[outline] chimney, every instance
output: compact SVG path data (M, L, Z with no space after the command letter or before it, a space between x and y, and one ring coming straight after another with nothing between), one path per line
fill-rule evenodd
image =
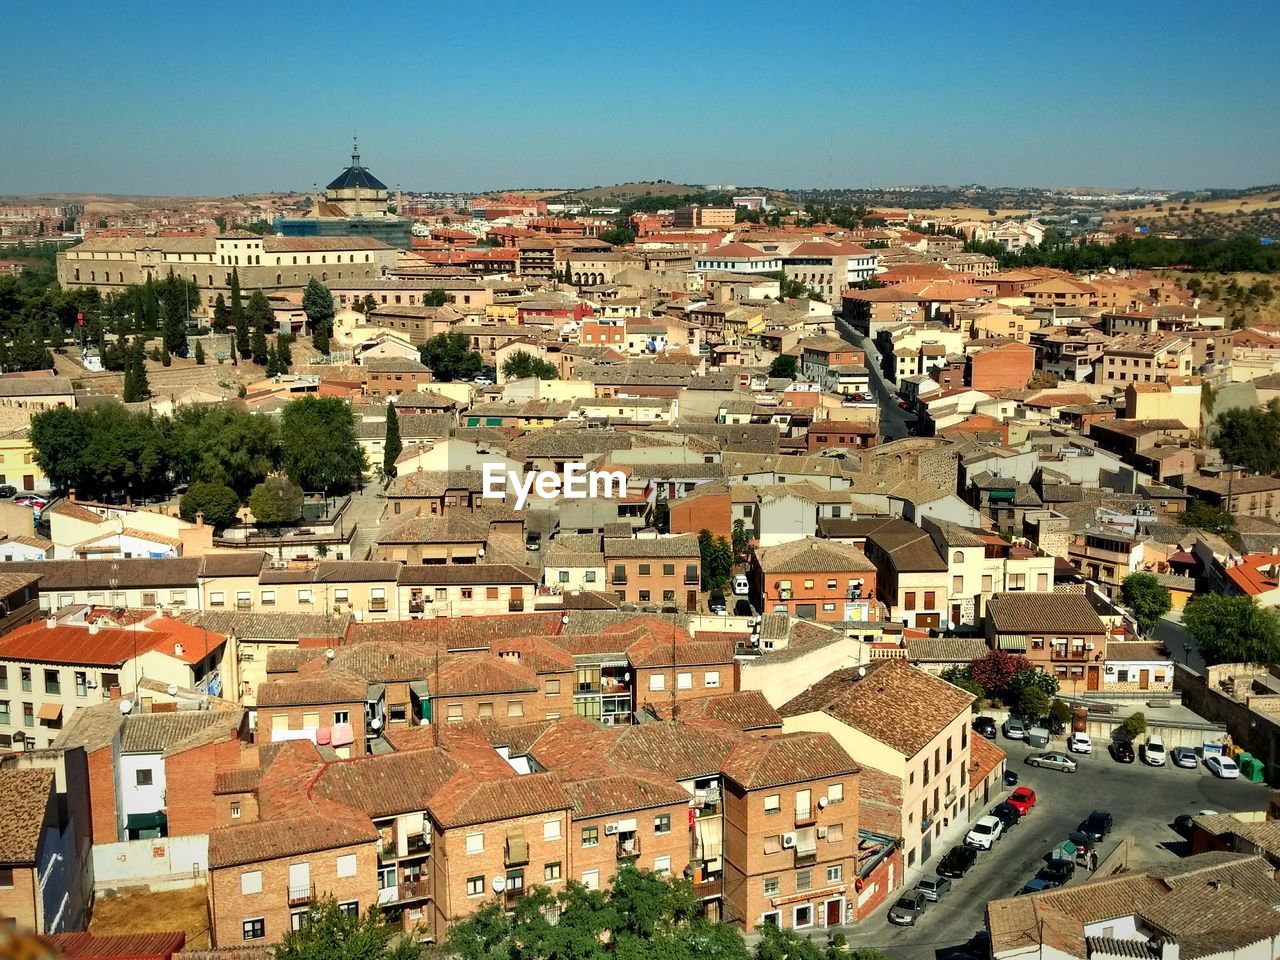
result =
M197 527L202 527L204 524L204 515L202 511L196 512L195 521Z
M183 644L179 643L174 643L174 656L179 657L183 656L184 652Z
M54 629L57 625L57 619L51 615L45 618L45 625L47 629Z
M99 625L95 622L90 622L88 625L88 633L91 635L99 633Z
M73 503L77 502L76 492L76 488L69 488L67 495L67 500Z

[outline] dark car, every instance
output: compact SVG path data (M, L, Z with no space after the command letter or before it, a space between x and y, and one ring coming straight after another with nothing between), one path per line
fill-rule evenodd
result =
M1010 770L1006 770L1003 776L1003 782L1005 786L1012 787L1016 787L1019 783L1019 775L1014 771Z
M1018 896L1042 892L1059 887L1060 883L1054 880L1044 879L1037 877L1026 883L1023 888L1019 891Z
M1074 874L1076 867L1075 861L1064 858L1051 858L1039 872L1036 878L1055 882L1059 885L1065 884Z
M899 897L889 911L888 918L890 922L900 925L914 925L919 916L923 913L927 902L925 895L920 891L912 890Z
M1108 812L1095 810L1079 825L1078 830L1096 843L1102 841L1113 828L1113 816Z
M1111 746L1110 750L1113 758L1116 762L1130 764L1135 763L1135 752L1132 744L1126 741L1114 741Z
M992 809L992 815L1000 819L1006 829L1016 825L1021 818L1021 814L1017 808L1008 802L1002 802Z
M997 726L993 718L985 716L974 717L972 724L972 729L982 736L990 740L995 740L997 736Z
M962 878L974 865L977 859L977 851L972 847L961 845L953 848L944 855L935 868L938 875L954 879Z
M1067 840L1076 847L1081 854L1086 854L1095 848L1096 843L1086 834L1078 830L1068 833Z
M734 615L740 617L747 617L752 616L753 610L749 601L744 598L740 598L735 601Z
M0 486L0 498L7 499L15 497L17 493L17 489L12 485L5 484Z
M722 616L727 615L727 607L723 592L716 590L711 592L709 597L708 606L711 613Z
M1174 818L1172 825L1174 830L1182 836L1186 838L1190 837L1193 826L1193 816L1187 814L1183 814Z

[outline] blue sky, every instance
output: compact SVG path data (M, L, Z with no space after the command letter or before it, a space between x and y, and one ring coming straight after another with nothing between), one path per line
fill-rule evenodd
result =
M0 119L0 192L222 193L304 188L329 181L346 163L352 131L359 131L364 162L387 184L425 190L484 190L511 186L588 186L638 179L792 187L949 183L1184 187L1253 185L1280 181L1280 109L1273 72L1280 5L1274 2L958 2L614 3L522 2L177 2L86 3L71 1L17 6L7 13L0 77L7 95Z

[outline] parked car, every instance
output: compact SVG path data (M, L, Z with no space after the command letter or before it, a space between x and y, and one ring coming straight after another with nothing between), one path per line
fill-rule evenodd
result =
M1044 880L1053 882L1057 885L1065 884L1074 874L1076 867L1075 861L1065 858L1051 858L1039 872L1036 877Z
M22 495L24 496L15 497L13 502L18 505L34 507L38 510L43 510L47 505L47 501L39 496L29 495Z
M734 615L740 617L749 617L753 615L753 610L749 601L744 598L738 598L735 603L734 610Z
M494 386L494 380L488 376L482 374L475 377L474 376L473 383L478 386Z
M1012 770L1006 769L1003 775L1003 784L1007 787L1015 787L1019 784L1020 780L1018 773Z
M541 542L539 536L535 533L529 533L526 537L526 548L528 551L535 552L540 550Z
M1089 835L1079 830L1071 831L1067 836L1067 840L1076 847L1079 854L1086 854L1095 848L1096 844Z
M977 820L968 832L965 839L966 844L978 849L990 850L996 841L1001 837L1004 828L1002 822L994 816L986 815Z
M1061 885L1058 881L1036 877L1026 883L1017 895L1025 895L1037 893L1056 888Z
M711 613L721 616L727 615L727 607L723 591L715 590L710 593L708 603L708 607Z
M1073 732L1067 738L1067 751L1080 754L1091 754L1092 750L1092 743L1090 737L1086 734L1082 732Z
M1078 765L1077 761L1063 753L1053 752L1030 755L1025 762L1034 767L1040 767L1059 770L1072 773L1076 772Z
M1148 737L1143 752L1143 760L1147 765L1156 766L1164 766L1166 758L1166 751L1162 739L1157 736L1153 735Z
M1175 817L1172 826L1175 831L1186 838L1190 837L1192 830L1193 822L1196 817L1203 817L1216 816L1218 812L1211 810L1201 810L1195 815L1185 814Z
M924 895L925 899L937 903L951 888L951 880L945 877L923 877L917 884L915 889Z
M975 732L989 740L995 740L997 736L997 726L993 718L985 716L974 717L972 724L972 728Z
M733 577L732 586L732 592L738 596L745 596L749 593L750 585L746 576L742 574L738 574Z
M11 485L5 484L0 486L0 498L6 499L15 497L17 493L17 488Z
M954 879L962 878L976 863L977 851L972 847L964 845L955 846L945 854L936 866L936 873L942 876Z
M1017 807L1006 801L995 806L992 810L992 815L1000 820L1006 830L1014 826L1021 818L1021 814Z
M1009 717L1004 724L1004 735L1006 739L1015 740L1026 740L1028 735L1026 723L1020 718L1014 717Z
M1222 779L1235 779L1239 777L1239 767L1230 757L1212 755L1206 759L1205 764L1211 773Z
M1176 747L1169 751L1169 756L1173 765L1179 767L1193 769L1197 768L1199 764L1199 759L1193 748L1185 747Z
M1135 760L1135 755L1132 744L1127 741L1119 740L1121 741L1113 741L1110 751L1114 760L1119 763L1133 764Z
M1037 798L1034 790L1028 787L1018 787L1010 796L1007 801L1011 805L1018 809L1021 814L1025 816L1035 806Z
M927 902L924 893L913 890L901 895L891 908L888 915L889 921L899 925L914 926L918 918L924 911Z
M1110 812L1095 810L1079 824L1078 830L1095 842L1100 842L1111 830L1113 826L1113 819Z

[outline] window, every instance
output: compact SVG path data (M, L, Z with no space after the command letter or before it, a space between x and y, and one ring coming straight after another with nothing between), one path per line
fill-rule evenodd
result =
M718 688L720 684L719 675L719 671L706 671L704 675L704 685L708 688Z
M482 719L493 717L493 702L482 702L478 704L477 716Z
M23 724L27 727L34 727L35 723L34 712L34 706L30 703L23 703Z
M214 591L209 594L209 600L210 606L221 606L225 605L225 593L221 591Z
M338 910L345 915L354 918L359 916L359 905L358 901L347 901L338 903Z
M801 891L810 889L812 885L812 870L802 870L795 873L796 890Z
M470 855L481 853L484 851L484 833L471 833L466 835L466 852Z
M843 840L843 823L832 824L827 827L827 838L830 843L835 843Z
M313 601L313 591L309 588L298 589L297 598L300 605L310 605Z
M353 854L339 856L336 859L336 875L340 878L347 878L357 876L357 856Z
M463 718L463 705L459 703L455 703L447 705L447 720L451 722L461 721Z
M933 609L936 605L935 601L936 597L934 591L926 591L924 594L924 605L925 609Z
M230 815L232 819L239 819L241 814L240 805L240 801L232 801L230 805Z
M343 711L335 711L333 715L333 724L345 724L350 723L350 712L345 710Z
M764 811L767 815L780 813L780 795L778 794L764 796Z
M993 577L989 574L984 574L982 578L982 592L985 594L990 594L993 590Z
M952 581L952 591L953 595L960 595L964 593L964 580L963 576L953 576Z
M916 608L916 596L915 592L906 592L903 597L903 605L905 610L910 611L914 611Z
M256 918L244 920L242 925L243 933L243 939L246 941L261 939L265 939L265 922L263 918Z
M779 895L780 891L780 877L766 877L763 881L763 895L766 897L774 897Z
M135 780L137 786L153 786L153 771L149 769L140 769L136 771Z
M261 893L262 889L262 872L259 870L242 872L240 879L241 891L242 895L249 895Z
M546 680L546 685L545 692L547 696L558 696L560 693L560 679Z
M484 876L468 877L466 884L467 897L482 897L484 894Z
M836 883L841 881L842 877L842 865L838 864L827 867L826 878L828 883Z
M642 576L649 576L651 572L651 564L638 564L638 573Z
M276 602L276 594L274 590L262 590L260 593L260 599L263 606L274 606Z
M76 671L74 674L76 696L82 698L87 696L87 673L84 671Z
M507 717L521 717L524 715L523 710L523 701L515 700L507 702Z
M781 840L779 835L773 835L764 837L763 846L763 851L766 855L771 854L775 854L781 851Z
M599 870L589 870L582 873L582 883L585 888L589 890L599 889Z
M461 600L469 600L473 599L473 587L461 587Z
M669 834L671 831L671 819L669 814L663 814L654 817L654 830L655 834Z
M843 783L837 783L835 784L830 784L827 789L827 800L829 804L841 803L843 799Z
M651 674L649 678L649 691L661 691L665 689L665 675L661 674Z
M562 865L560 861L548 863L544 866L544 880L547 882L553 882L561 880L562 874Z
M60 675L58 670L44 670L44 686L46 694L60 694Z
M561 823L559 819L544 821L544 840L552 840L559 839L561 835Z
M761 926L772 926L776 928L781 927L781 914L777 911L768 911L761 914Z
M675 564L664 564L663 567L663 572L662 570L664 576L675 576Z
M655 858L653 871L659 875L671 873L671 856L662 856Z
M595 826L582 827L582 848L599 846L599 828Z
M10 723L10 702L6 700L4 701L0 701L0 724L7 725Z
M688 672L677 673L677 689L682 690L692 689L692 673Z

